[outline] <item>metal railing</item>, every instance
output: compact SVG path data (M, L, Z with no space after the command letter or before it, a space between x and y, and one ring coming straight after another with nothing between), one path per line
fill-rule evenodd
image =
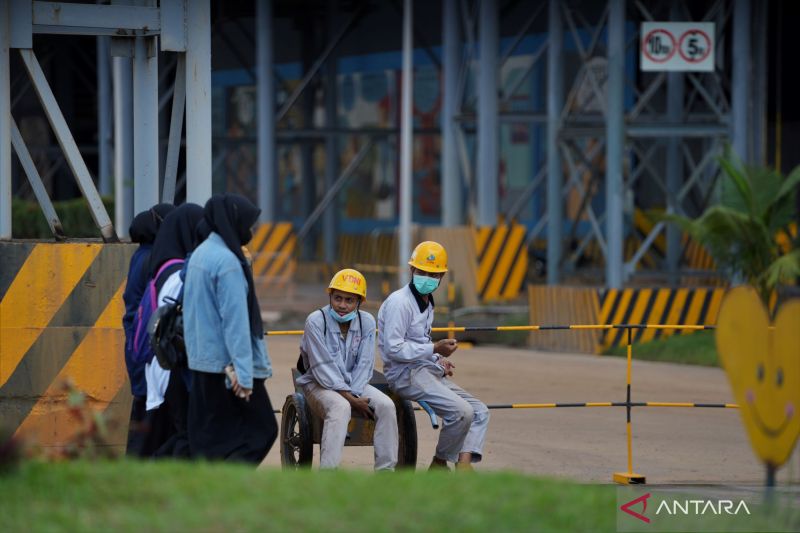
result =
M713 330L717 326L709 325L654 324L591 324L545 325L491 326L456 326L452 324L446 327L436 327L431 329L431 333L446 333L452 337L455 333L478 332L539 331L568 330L607 330L622 329L626 331L627 342L626 367L626 400L621 402L581 402L496 404L486 405L490 409L534 409L572 407L624 407L626 411L627 471L614 473L613 480L621 484L642 484L646 481L645 476L634 472L633 467L632 432L631 413L635 407L688 408L738 409L739 405L731 403L667 402L632 401L632 331L639 329L684 330L696 331L703 330ZM265 332L265 336L303 335L303 330L280 330Z

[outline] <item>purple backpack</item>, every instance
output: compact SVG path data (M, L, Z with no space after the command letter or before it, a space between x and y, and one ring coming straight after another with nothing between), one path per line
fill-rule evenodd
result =
M142 297L133 322L134 330L134 334L131 339L130 352L132 355L132 360L137 363L148 363L153 359L154 355L150 340L150 336L147 329L150 318L154 311L158 308L156 282L164 271L171 266L185 263L183 259L170 259L163 264L158 270L154 278L150 280L146 288Z

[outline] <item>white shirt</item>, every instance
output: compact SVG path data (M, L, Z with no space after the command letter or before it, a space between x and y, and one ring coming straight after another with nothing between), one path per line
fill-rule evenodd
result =
M308 316L301 342L300 349L307 372L296 381L300 386L314 382L327 389L338 391L348 391L360 396L372 376L374 364L375 340L375 319L368 312L360 311L361 320L357 315L351 322L346 337L342 336L339 323L329 316L330 305L326 305L322 310L316 310Z
M145 371L145 375L147 386L147 391L146 410L152 410L158 408L164 401L164 397L169 381L170 375L170 371L162 368L154 356L151 362L146 364ZM167 303L166 298L177 299L183 283L180 277L180 269L172 274L167 278L158 294L157 302L159 307Z
M434 306L432 296L426 304L413 293L409 284L391 294L380 307L377 320L378 334L378 346L382 359L385 376L391 386L403 385L408 378L410 369L427 366L434 367L441 373L441 368L436 363L438 356L433 352L434 346L431 337L431 329L434 317Z

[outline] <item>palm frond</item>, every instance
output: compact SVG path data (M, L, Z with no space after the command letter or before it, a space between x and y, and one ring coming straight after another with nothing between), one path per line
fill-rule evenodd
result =
M786 196L789 196L792 191L796 193L800 184L800 164L792 170L792 171L784 180L778 193L776 200L779 200Z
M763 280L767 288L771 290L783 283L790 283L800 277L800 250L795 250L790 253L782 256L775 260L768 266L763 275Z
M734 186L735 195L728 193L723 183L723 204L735 208L743 208L742 210L753 214L755 209L752 190L749 181L744 173L745 171L741 162L733 153L726 157L720 157L718 160L726 175Z

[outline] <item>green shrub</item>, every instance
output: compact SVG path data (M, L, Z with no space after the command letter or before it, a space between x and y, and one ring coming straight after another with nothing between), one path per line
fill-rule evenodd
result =
M12 236L16 239L52 239L53 235L37 201L27 201L14 198L12 202ZM62 225L65 235L70 238L100 238L101 235L92 218L87 202L83 197L53 203ZM113 220L114 206L113 198L105 197L103 202L109 215Z

